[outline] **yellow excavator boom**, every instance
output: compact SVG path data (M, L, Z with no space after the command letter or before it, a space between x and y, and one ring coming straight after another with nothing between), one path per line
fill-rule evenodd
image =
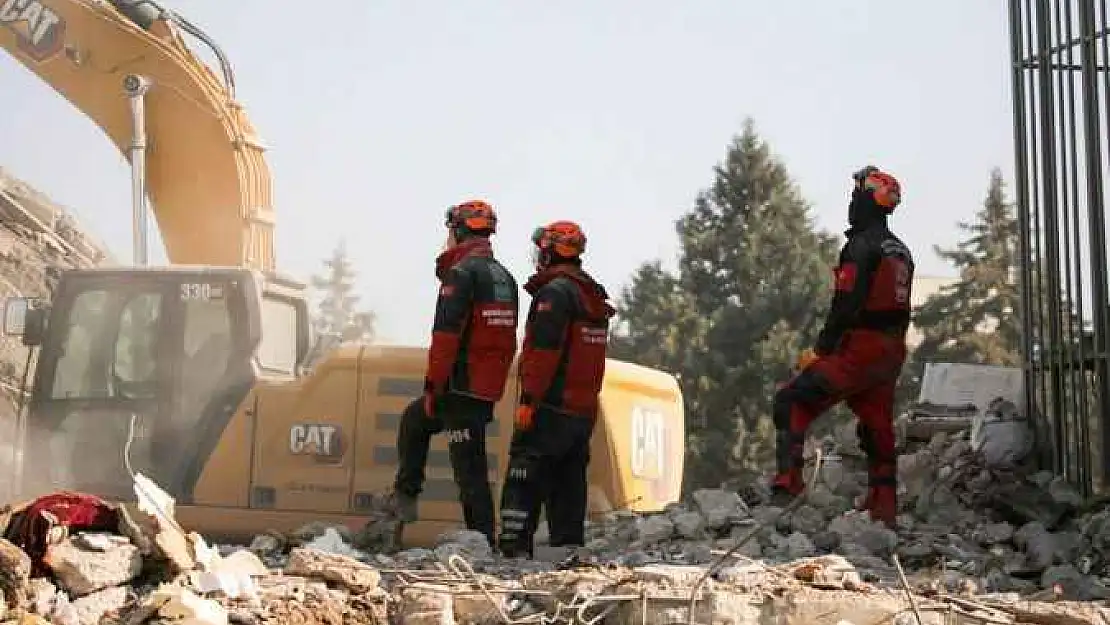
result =
M190 22L156 4L145 0L0 0L0 46L97 124L128 159L145 156L145 183L171 264L238 266L267 272L274 270L273 213L270 173L263 157L264 148L235 97L233 73L218 47ZM192 35L212 47L224 72L219 77L185 44L184 35ZM145 107L145 136L134 133L132 103Z

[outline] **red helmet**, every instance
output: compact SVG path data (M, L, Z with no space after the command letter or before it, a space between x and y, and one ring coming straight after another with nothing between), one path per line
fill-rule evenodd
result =
M858 189L869 191L876 205L888 212L892 211L900 204L902 192L900 184L894 176L869 165L853 174L853 178Z
M497 218L493 207L488 203L482 200L471 200L448 208L445 217L445 226L452 229L463 228L471 232L485 232L492 233L496 231Z
M554 222L538 228L533 232L532 241L543 255L551 253L563 258L573 259L578 257L585 251L587 238L579 225L573 222L564 220Z

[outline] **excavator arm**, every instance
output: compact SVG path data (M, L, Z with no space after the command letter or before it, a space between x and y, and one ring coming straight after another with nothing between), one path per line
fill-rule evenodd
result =
M275 270L271 181L262 146L241 106L235 100L232 70L219 48L189 21L150 0L0 0L0 46L97 124L138 171L136 195L141 200L145 188L171 264L235 266L267 272ZM186 46L184 35L194 36L211 47L222 67L220 77ZM137 133L134 120L142 122Z

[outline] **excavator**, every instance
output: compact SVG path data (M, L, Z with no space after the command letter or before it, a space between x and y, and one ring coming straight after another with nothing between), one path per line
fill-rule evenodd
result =
M4 332L38 351L20 427L15 490L24 499L64 487L122 502L134 500L133 471L149 477L175 499L178 523L213 537L247 537L270 530L289 531L313 520L359 529L391 487L397 463L395 440L400 412L421 393L427 348L348 343L312 333L306 285L277 271L273 236L275 221L266 149L236 98L232 64L214 40L185 17L152 0L0 0L0 46L100 127L131 164L135 265L64 271L49 298L11 298L4 303ZM659 510L680 496L685 442L683 397L674 376L631 363L608 361L589 471L590 512ZM422 546L463 523L444 441L435 440L430 454L418 522L405 529L405 546ZM505 471L516 383L511 381L489 427L490 480L499 489ZM155 215L170 266L153 268L147 260L147 213ZM212 68L188 44L207 46L217 60Z

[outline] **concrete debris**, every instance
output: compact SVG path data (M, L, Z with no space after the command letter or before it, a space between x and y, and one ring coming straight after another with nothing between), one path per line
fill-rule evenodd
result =
M142 559L138 549L125 537L97 534L90 536L79 534L49 548L46 561L62 587L73 596L81 597L111 587L122 585L136 578L142 569Z
M811 446L832 459L802 501L786 509L772 505L766 482L747 484L742 492L705 488L655 514L609 512L589 520L586 545L578 549L539 544L535 560L500 558L480 533L461 530L442 534L431 549L396 550L376 538L384 518L370 517L370 533L324 523L313 523L286 535L275 531L255 537L248 548L211 545L176 525L171 504L152 481L140 481L146 501L121 519L117 533L72 526L49 540L43 574L14 539L0 542L0 585L5 593L0 623L118 624L171 623L206 625L302 623L327 625L404 623L446 625L559 622L602 625L698 622L740 625L809 623L978 624L1106 625L1109 617L1110 559L1110 510L1087 504L1061 480L1011 464L1004 472L983 461L967 430L927 432L926 439L901 441L900 515L893 530L854 510L866 488L866 458L842 431Z
M65 619L71 619L74 625L98 625L106 615L119 613L128 604L132 593L131 589L121 586L102 589L76 599L70 604L70 608L66 613Z
M31 562L30 558L27 554L7 540L0 539L0 589L3 593L4 603L4 608L0 608L0 613L6 608L17 608L24 605L28 601L31 590L30 584Z
M341 585L347 589L358 593L362 593L378 587L381 577L379 572L372 567L347 556L317 551L307 548L297 548L292 552L288 563L285 568L285 574L310 578L315 578Z

